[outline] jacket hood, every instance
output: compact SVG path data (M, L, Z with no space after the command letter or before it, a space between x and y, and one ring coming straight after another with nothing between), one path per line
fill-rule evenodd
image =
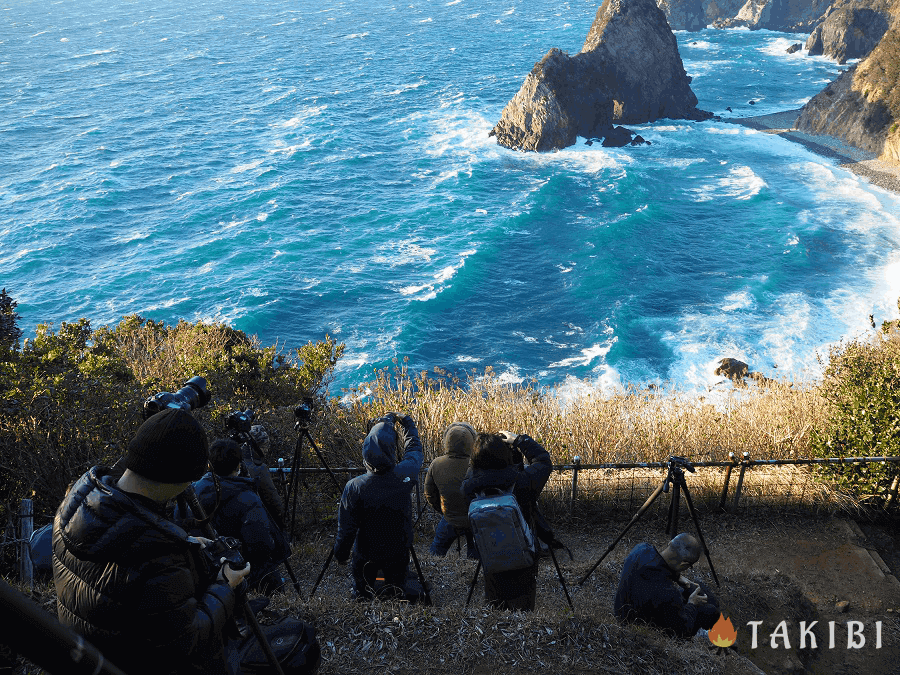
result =
M446 429L443 439L443 445L445 453L453 457L464 458L468 459L471 456L477 434L473 428L467 423L454 422Z
M471 473L467 475L461 487L466 497L470 497L489 488L495 488L507 490L515 484L521 472L514 466L509 466L503 469L470 469Z
M65 497L56 514L57 526L68 548L78 557L89 560L117 559L133 548L132 544L140 538L142 542L141 556L147 557L149 549L156 548L188 547L187 533L179 526L119 489L109 470L103 467L94 467L80 478Z
M363 461L366 469L376 474L383 474L388 472L396 466L397 441L397 435L393 425L387 422L378 422L372 428L363 443L362 450Z

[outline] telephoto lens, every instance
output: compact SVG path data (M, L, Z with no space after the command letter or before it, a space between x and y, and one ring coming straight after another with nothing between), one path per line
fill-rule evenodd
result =
M143 405L143 415L145 420L157 413L168 408L179 408L189 411L206 405L210 400L211 396L207 388L207 382L203 377L195 376L186 381L184 386L175 393L165 392L160 392L148 398Z

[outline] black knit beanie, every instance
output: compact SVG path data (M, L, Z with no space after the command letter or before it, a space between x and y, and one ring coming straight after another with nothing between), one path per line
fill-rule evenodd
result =
M179 408L170 408L152 416L143 423L130 443L124 466L145 478L162 483L180 483L198 480L206 470L208 459L208 441L204 430L189 412Z

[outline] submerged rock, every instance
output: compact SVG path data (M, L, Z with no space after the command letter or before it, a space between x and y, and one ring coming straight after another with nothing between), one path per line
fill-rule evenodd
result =
M573 57L556 48L551 49L526 77L520 90L504 109L500 120L491 131L500 145L514 149L545 151L562 148L574 144L576 136L593 137L605 136L613 121L638 124L662 118L708 119L712 114L699 110L679 53L676 40L663 13L652 0L605 0L598 12L581 51Z

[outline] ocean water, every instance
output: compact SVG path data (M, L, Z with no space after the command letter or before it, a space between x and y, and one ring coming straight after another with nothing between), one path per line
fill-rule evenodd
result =
M601 386L671 382L689 391L708 387L718 358L734 356L772 377L815 378L828 345L868 329L870 316L896 319L900 282L900 200L794 143L729 123L664 120L633 128L653 144L624 150L583 144L553 154L524 154L498 147L488 133L532 66L554 45L575 54L583 43L600 2L446 0L435 2L263 0L77 0L42 2L4 0L0 14L0 283L18 301L26 336L39 322L90 318L95 327L134 312L158 320L219 320L288 348L331 334L347 344L336 385L355 385L398 356L417 369L440 367L459 373L492 367L510 382L532 377L547 385L586 381ZM741 116L798 108L841 71L835 63L784 50L805 35L740 30L675 33L701 109Z

